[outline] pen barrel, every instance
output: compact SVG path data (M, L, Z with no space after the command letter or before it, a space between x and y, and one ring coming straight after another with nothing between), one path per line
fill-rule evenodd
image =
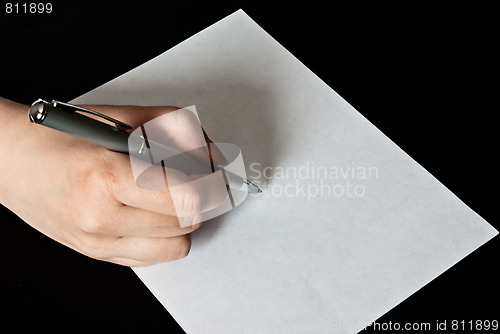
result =
M132 133L129 138L129 154L134 156L153 165L162 165L169 168L178 170L188 175L199 174L209 174L213 171L208 153L204 156L201 148L188 151L181 151L149 139L146 145L144 137ZM198 153L201 159L206 158L206 161L198 160L193 153Z
M115 127L75 112L69 112L45 103L43 113L37 118L30 117L33 122L70 134L111 150L124 153L128 153L128 139L129 133L120 130Z

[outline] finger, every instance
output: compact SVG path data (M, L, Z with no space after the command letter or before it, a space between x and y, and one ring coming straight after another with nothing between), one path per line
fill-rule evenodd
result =
M164 160L165 166L177 169L187 174L207 174L216 170L218 165L226 165L227 161L222 153L218 148L210 139L205 131L202 127L196 114L188 108L181 108L155 118L144 124L132 132L140 138L147 138L149 144L151 157L155 163ZM164 150L166 146L169 150Z
M189 234L186 235L167 238L122 237L124 238L109 240L108 244L109 248L97 250L97 258L104 260L111 260L119 258L139 262L145 265L149 265L162 262L166 262L180 259L186 257L190 251L191 243L191 239Z
M193 158L207 166L210 167L210 160L209 151L207 144L209 139L202 127L195 113L187 108L183 108L162 106L139 106L91 105L82 106L88 109L94 110L109 116L120 120L129 125L134 129L133 133L146 137L150 141L156 142L167 146L180 153L189 151ZM159 161L164 158L155 156L155 161ZM152 154L158 153L153 150ZM90 117L96 117L91 114Z
M113 211L110 219L103 221L94 220L84 226L84 231L89 234L103 236L121 237L126 236L130 237L134 236L141 237L173 237L188 234L200 227L201 220L201 216L187 217L178 217L165 215L147 211L128 206L120 205L120 207Z
M169 106L139 106L91 105L86 105L82 107L94 110L120 120L135 129L143 126L147 137L151 140L176 148L180 152L189 151L192 156L202 163L210 165L212 159L216 161L215 165L224 165L225 160L222 154L215 148L208 147L208 143L213 143L201 125L195 113L187 108L181 108Z

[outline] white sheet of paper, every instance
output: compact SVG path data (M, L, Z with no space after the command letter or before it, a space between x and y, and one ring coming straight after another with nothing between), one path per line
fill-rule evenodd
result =
M196 106L203 125L216 142L228 142L240 145L247 168L247 176L263 185L265 193L259 197L250 197L237 209L207 222L194 233L191 254L182 260L134 270L187 333L355 333L382 315L498 233L280 45L242 11L238 11L150 61L72 101L78 103Z

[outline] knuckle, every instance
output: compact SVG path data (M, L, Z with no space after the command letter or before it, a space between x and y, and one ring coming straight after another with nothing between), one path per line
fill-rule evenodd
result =
M88 217L82 221L80 225L80 228L84 233L94 235L99 235L104 234L106 233L108 228L106 223L101 220L94 217Z

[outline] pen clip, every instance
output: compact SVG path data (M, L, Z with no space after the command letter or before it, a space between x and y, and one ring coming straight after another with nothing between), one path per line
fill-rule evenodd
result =
M85 108L71 104L55 100L52 100L52 105L57 108L67 111L72 112L78 111L88 113L97 116L110 122L114 124L118 130L122 130L123 131L127 130L132 129L132 126L110 117L93 110Z

